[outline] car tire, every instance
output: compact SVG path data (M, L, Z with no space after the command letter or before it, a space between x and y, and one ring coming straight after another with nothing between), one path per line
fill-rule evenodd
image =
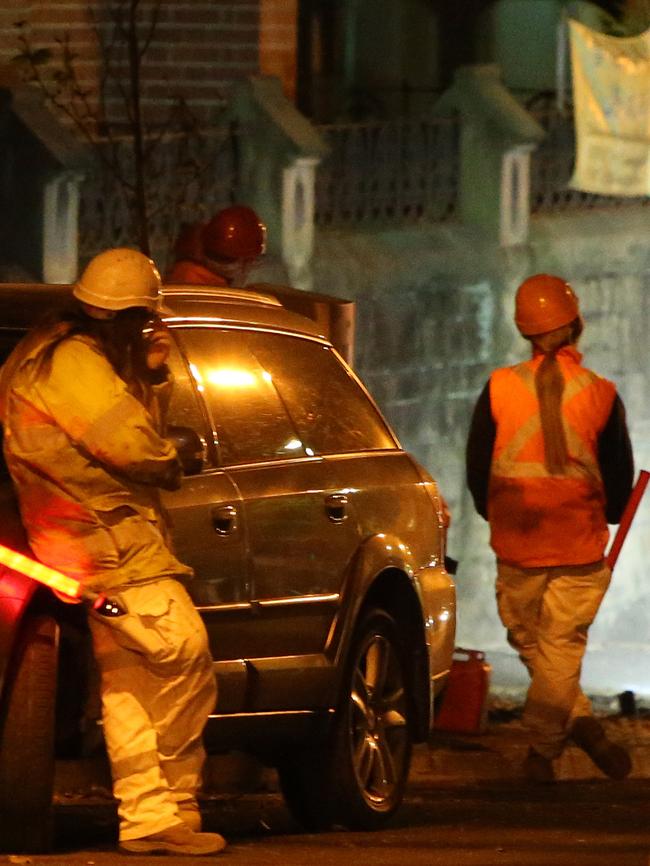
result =
M0 851L19 853L44 853L50 849L52 840L52 802L54 778L54 740L58 638L58 626L51 616L38 616L28 620L19 638L0 711L0 813L3 817L0 829Z
M292 815L308 830L322 830L337 822L353 830L376 830L384 826L400 805L408 777L412 745L409 717L411 704L405 671L405 655L394 620L384 609L372 608L363 615L355 631L343 677L341 694L329 741L322 749L299 753L289 757L278 767L282 792Z

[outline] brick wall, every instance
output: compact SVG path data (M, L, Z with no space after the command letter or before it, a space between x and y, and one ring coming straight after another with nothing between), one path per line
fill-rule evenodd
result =
M180 97L184 98L202 123L207 124L216 117L227 98L229 85L235 79L259 72L260 44L260 0L166 0L160 6L159 19L144 59L142 70L142 90L145 110L150 120ZM17 0L5 0L0 11L0 63L7 64L19 49L14 21L26 21L25 29L35 48L48 47L58 53L57 40L67 36L76 55L82 82L92 88L96 81L97 42L93 34L90 15L101 15L105 4L90 3L85 0L32 0L31 4ZM122 101L114 91L108 102L108 110L114 113L121 111ZM142 0L141 9L147 19L155 3L151 0ZM267 41L267 56L276 56L279 43ZM105 40L109 31L105 11L99 24ZM125 65L123 52L116 52L116 69ZM280 0L275 0L278 8L286 5ZM288 68L286 61L282 59L283 68Z
M261 0L260 7L260 70L263 74L277 76L281 81L285 95L293 101L296 90L297 0Z

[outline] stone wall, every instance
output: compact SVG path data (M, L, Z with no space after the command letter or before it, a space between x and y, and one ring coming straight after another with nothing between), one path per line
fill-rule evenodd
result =
M475 514L464 480L464 446L474 401L494 367L526 358L528 347L512 324L514 294L521 279L544 270L571 280L580 298L587 326L580 345L586 364L617 383L628 413L637 469L650 467L650 245L650 208L629 208L606 213L591 212L534 219L529 245L504 251L485 241L480 234L458 226L423 226L408 232L358 233L318 232L314 288L357 300L357 341L355 365L404 444L438 480L453 514L449 551L458 561L459 624L458 645L498 652L507 650L493 595L494 564L485 522ZM644 658L646 672L650 658L650 585L646 553L650 536L650 497L648 493L621 554L612 586L590 635L590 652L620 653L621 658ZM641 682L624 680L620 669L607 681L594 684L594 690L618 690L627 687L650 694L650 674Z

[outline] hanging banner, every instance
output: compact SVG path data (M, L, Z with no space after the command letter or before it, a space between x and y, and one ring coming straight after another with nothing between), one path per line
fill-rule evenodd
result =
M640 35L632 37L616 37L597 32L576 21L570 20L570 33L576 142L575 170L570 184L572 188L591 193L619 196L650 196L650 29Z

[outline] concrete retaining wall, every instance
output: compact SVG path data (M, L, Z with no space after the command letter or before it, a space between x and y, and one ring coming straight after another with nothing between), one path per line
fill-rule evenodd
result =
M497 615L493 595L494 562L484 521L475 514L464 480L464 447L473 404L492 368L527 357L528 344L520 338L512 322L514 294L521 279L544 270L570 279L580 298L587 326L580 345L587 365L616 382L627 409L637 468L650 468L650 208L630 208L613 211L538 217L533 221L530 242L524 247L502 250L471 229L450 225L425 226L401 232L349 233L320 231L316 244L314 289L357 300L357 341L355 365L404 444L437 478L453 512L449 552L458 559L459 625L458 645L482 648L498 658L509 653ZM619 560L614 581L591 633L585 684L592 692L616 693L628 688L642 694L650 694L650 589L646 553L650 536L650 494L641 508Z

